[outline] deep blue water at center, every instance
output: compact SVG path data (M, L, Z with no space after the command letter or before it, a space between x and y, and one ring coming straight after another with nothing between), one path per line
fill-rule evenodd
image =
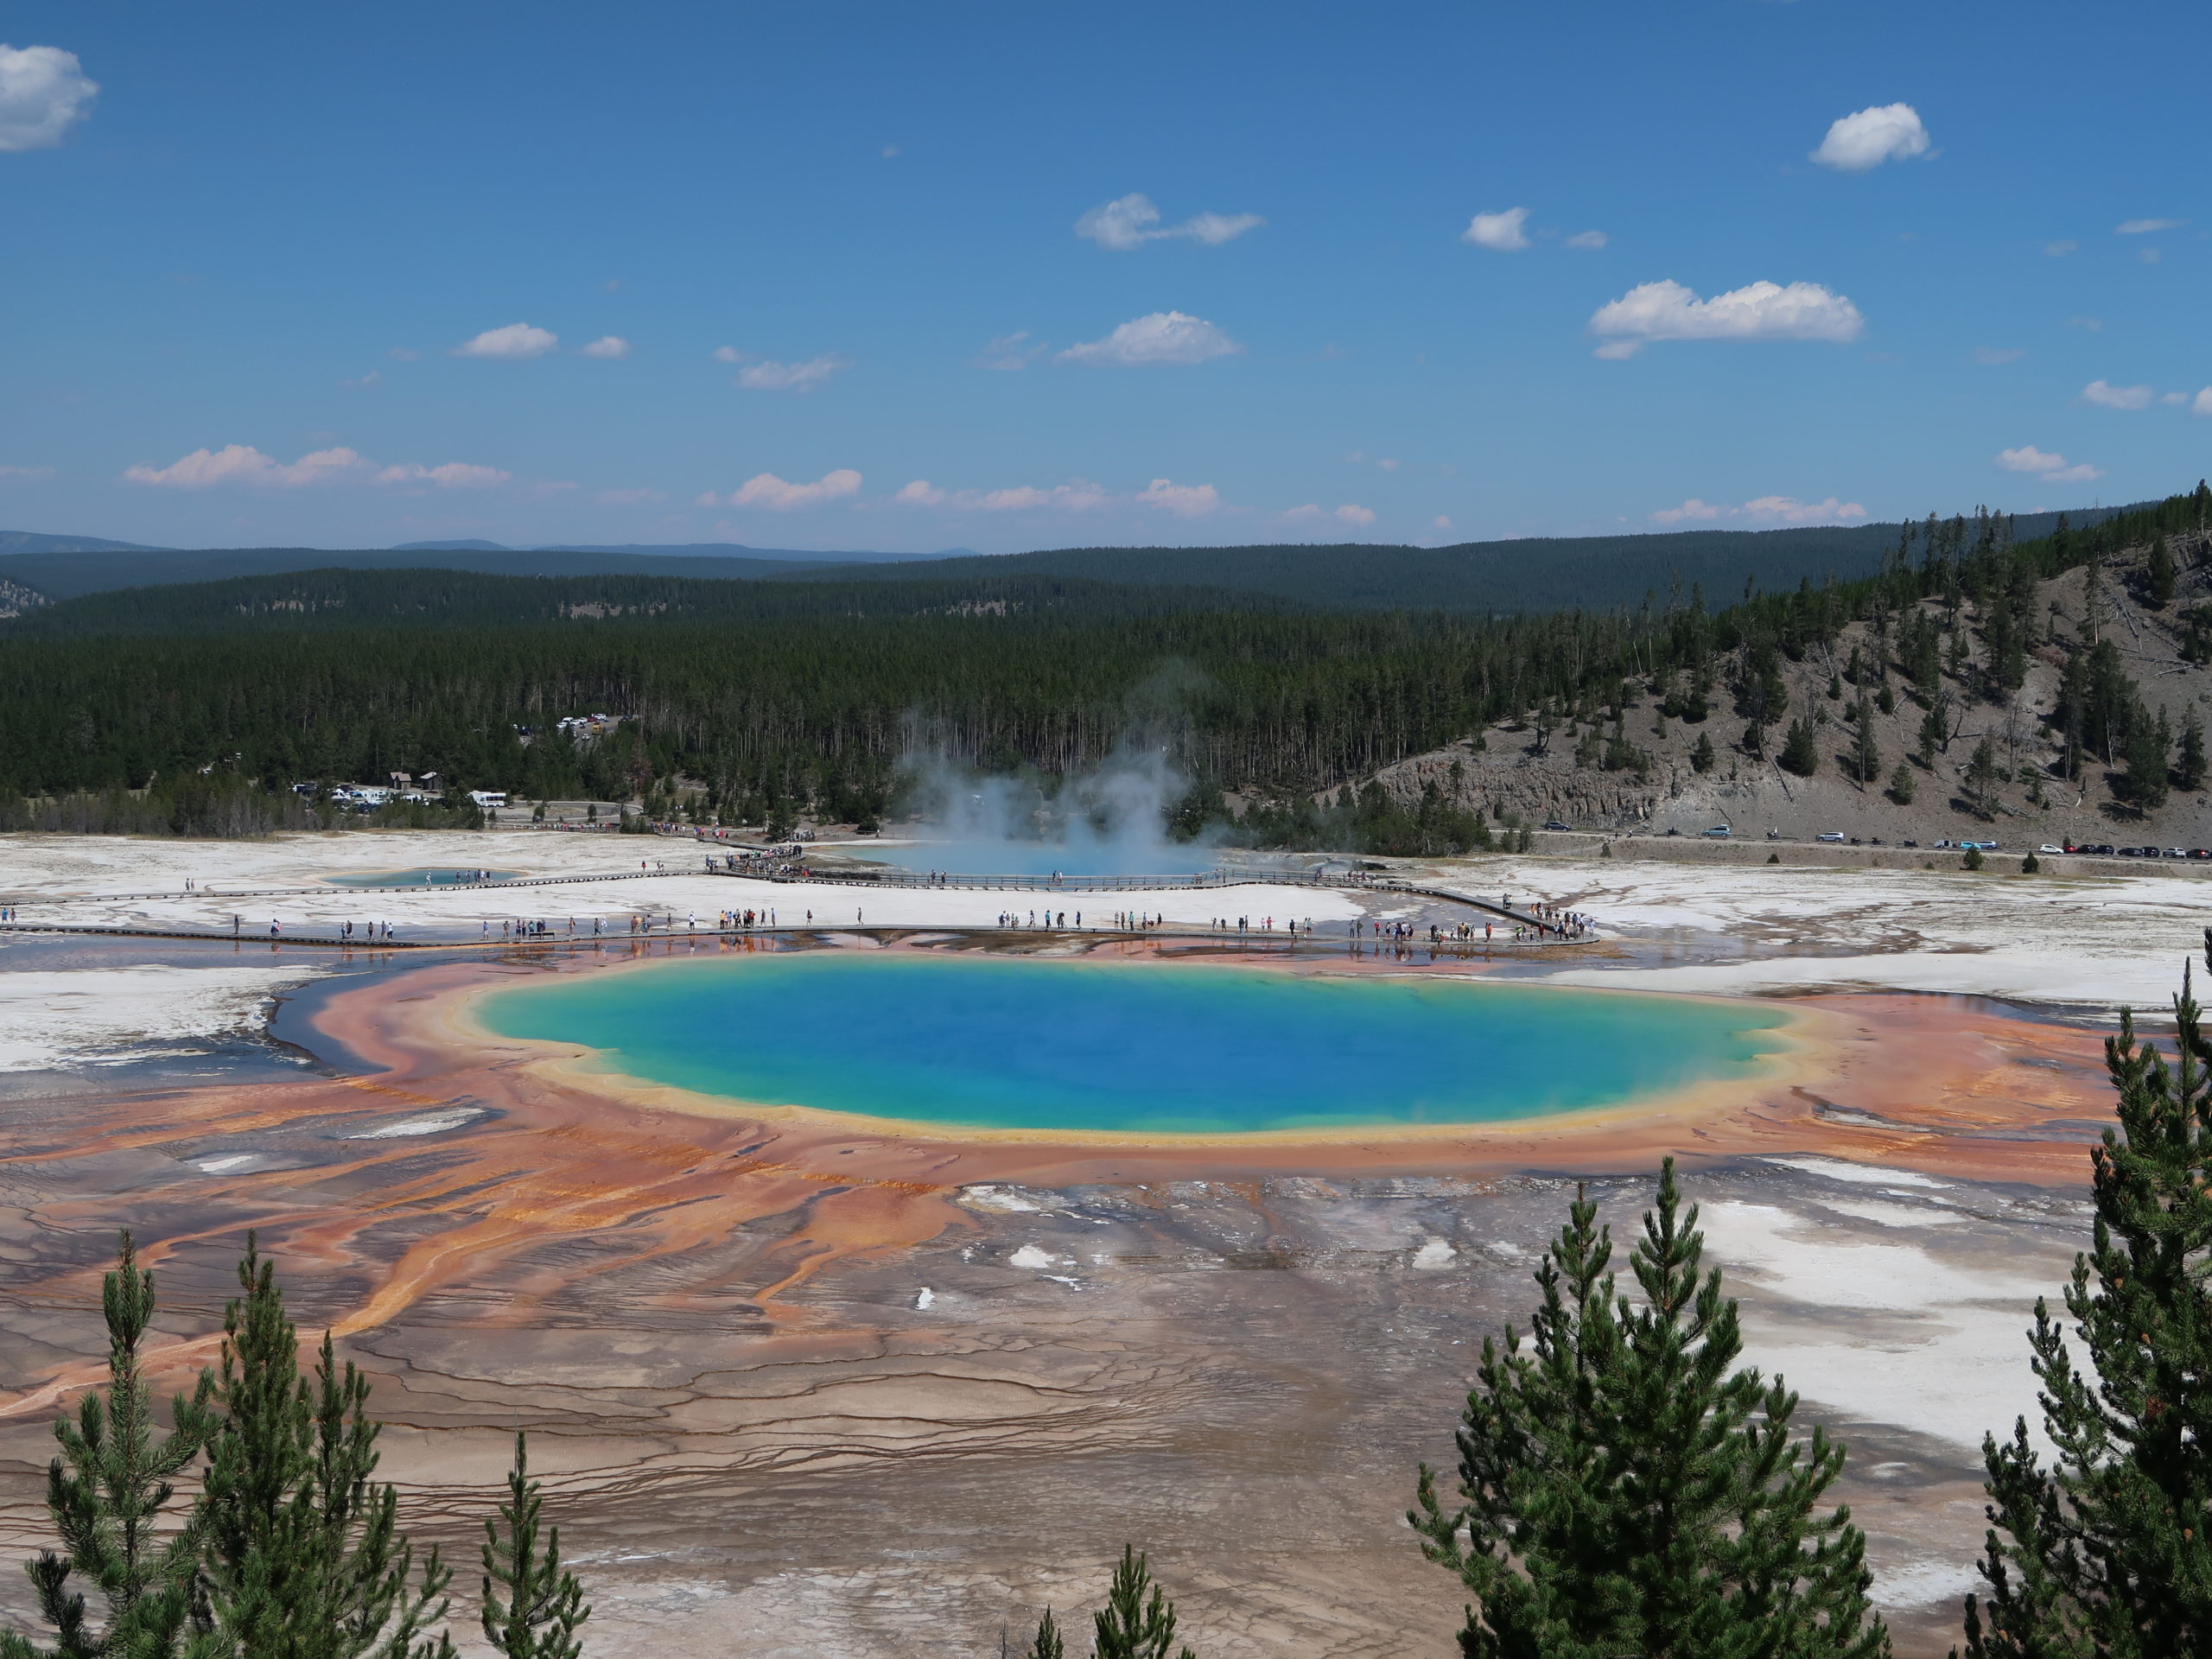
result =
M1376 1125L1478 1123L1620 1104L1694 1083L1744 1077L1783 1046L1782 1013L1753 1005L1465 981L1302 974L1232 967L823 951L657 963L610 973L560 976L487 996L482 1021L499 1034L572 1043L598 1050L607 1071L735 1100L977 1128L1202 1134Z

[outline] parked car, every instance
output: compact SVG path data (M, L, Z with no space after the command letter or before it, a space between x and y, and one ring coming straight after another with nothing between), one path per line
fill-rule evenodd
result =
M1840 831L1820 832L1815 837L1816 842L1829 843L1843 843L1847 839L1846 836Z
M2189 857L2188 849L2177 847L2166 849L2164 855L2170 858L2180 859Z
M1934 845L1934 849L1938 850L1951 849L1955 849L1955 843L1948 838L1939 839Z
M2200 848L2190 849L2189 855L2193 860L2212 860L2212 849Z
M1723 825L1710 828L1701 832L1705 838L1726 839L1731 836L1732 831L1729 826Z
M1993 851L1998 849L1999 842L1993 840L1984 841L1974 840L1961 840L1957 844L1961 850Z
M2075 850L2069 847L2064 848L2045 842L2036 849L2038 855L2058 855Z
M1571 824L1554 819L1546 821L1542 827L1546 831L1564 831L1572 830Z

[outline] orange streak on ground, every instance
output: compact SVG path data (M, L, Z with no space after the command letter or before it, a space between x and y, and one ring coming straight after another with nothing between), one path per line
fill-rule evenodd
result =
M406 1111L474 1106L499 1115L439 1137L354 1140L334 1164L207 1176L188 1190L220 1199L232 1221L167 1244L260 1228L265 1249L308 1257L368 1287L330 1321L339 1334L365 1332L549 1240L593 1240L599 1247L569 1277L683 1252L780 1217L789 1230L749 1258L748 1284L727 1286L774 1325L836 1341L818 1314L787 1300L832 1262L906 1249L966 1222L953 1191L971 1184L1143 1185L1196 1179L1252 1184L1291 1173L1344 1178L1421 1173L1605 1173L1647 1170L1670 1152L1697 1160L1801 1153L1974 1179L2074 1185L2082 1178L2085 1137L2111 1115L2098 1034L2008 1018L1964 999L1860 995L1799 999L1826 1021L1820 1076L1753 1090L1722 1106L1458 1128L1427 1139L1154 1145L900 1138L878 1123L811 1115L786 1119L677 1110L537 1075L524 1046L455 1043L442 1013L461 994L548 969L474 961L439 966L331 997L317 1026L385 1072L377 1078L315 1078L71 1102L64 1142L21 1154L25 1160L71 1159L311 1124L321 1135L353 1135ZM44 1408L98 1371L73 1365L0 1407L0 1416ZM214 1339L204 1337L165 1347L155 1358L163 1371L205 1363ZM80 1306L94 1276L88 1269L31 1292ZM521 1297L482 1317L495 1325L528 1325L534 1300Z

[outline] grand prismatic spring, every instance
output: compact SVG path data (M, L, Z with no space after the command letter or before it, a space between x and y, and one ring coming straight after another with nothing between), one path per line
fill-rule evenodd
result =
M1180 1135L1476 1123L1625 1105L1696 1084L1745 1078L1780 1046L1784 1014L1758 1004L1453 981L1287 974L1265 969L817 952L652 964L620 973L566 976L492 995L479 1007L483 1024L502 1036L579 1044L600 1052L606 1070L728 1099L976 1128Z
M1528 1317L1531 1268L1576 1184L1630 1226L1661 1156L1679 1154L1752 1347L1852 1448L1845 1483L1904 1656L1943 1652L1978 1534L1980 1435L2035 1406L2020 1332L2072 1260L2084 1146L2110 1117L2095 1023L2118 1001L2154 1007L2175 973L2171 937L2212 920L2212 885L2131 879L2054 894L1914 870L1819 872L1535 859L1402 867L1399 890L1254 870L1239 885L1087 893L1084 931L1006 925L1007 891L968 880L785 886L709 871L664 839L421 834L403 842L310 836L232 849L22 839L10 886L35 921L160 930L157 939L11 937L8 976L16 1299L0 1308L14 1363L0 1420L6 1540L36 1543L51 1415L101 1363L94 1309L118 1226L156 1240L180 1373L207 1358L247 1230L280 1262L302 1314L375 1376L385 1461L417 1534L463 1548L520 1425L559 1487L563 1535L587 1560L602 1643L849 1659L994 1648L1001 1624L1079 1602L1124 1537L1171 1567L1205 1653L1383 1658L1447 1648L1459 1605L1404 1536L1408 1470L1443 1458L1482 1338ZM1509 891L1598 914L1597 944L1427 947L1471 912L1448 894ZM412 950L312 944L354 917L388 919ZM1239 938L1207 918L1243 912L1312 918L1314 931ZM837 919L715 936L711 918L736 906ZM479 868L524 875L529 886L391 879ZM1109 906L1160 918L1147 930L1100 928ZM238 910L278 942L225 938ZM2152 906L2188 925L2144 938Z

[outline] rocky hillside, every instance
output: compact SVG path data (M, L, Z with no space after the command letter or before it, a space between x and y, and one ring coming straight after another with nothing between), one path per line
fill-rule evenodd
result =
M1382 770L1376 780L1408 804L1433 785L1448 801L1533 823L1688 835L1723 823L1745 835L1806 838L1828 830L1867 839L1995 838L2008 847L2069 841L2212 847L2212 805L2200 735L2212 707L2212 536L2201 531L2169 536L2162 556L2143 545L1979 604L1960 594L1924 598L1905 612L1854 620L1796 655L1742 645L1713 663L1703 705L1685 679L1629 683L1621 702L1543 712L1507 721ZM2143 717L2133 768L2115 701L2132 696ZM2143 757L2162 717L2167 741L2162 790ZM1862 706L1875 764L1858 778ZM1802 721L1811 741L1790 752L1791 728Z

